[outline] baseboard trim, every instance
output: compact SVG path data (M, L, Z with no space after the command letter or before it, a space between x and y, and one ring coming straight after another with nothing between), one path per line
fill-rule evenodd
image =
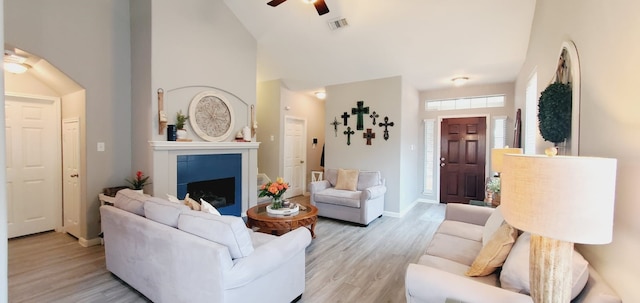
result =
M410 211L419 203L423 203L438 204L438 202L434 200L424 199L417 199L414 201L407 207L403 211L399 212L395 212L385 211L384 210L383 215L391 217L402 218Z
M97 245L101 245L102 241L103 240L99 237L91 239L88 239L88 240L82 237L81 236L78 240L78 242L81 246L86 247L94 246Z

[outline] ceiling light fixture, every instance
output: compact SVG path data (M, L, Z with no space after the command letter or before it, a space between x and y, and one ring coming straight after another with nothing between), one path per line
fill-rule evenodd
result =
M311 4L316 2L318 0L303 0L303 2Z
M465 84L469 79L468 77L456 77L452 79L453 84L456 86L461 86Z
M4 70L16 74L20 74L26 72L31 66L25 63L27 58L14 54L16 53L10 50L4 50L4 57L3 61L4 65Z
M321 100L324 100L326 97L326 92L322 91L319 91L314 93L317 98Z

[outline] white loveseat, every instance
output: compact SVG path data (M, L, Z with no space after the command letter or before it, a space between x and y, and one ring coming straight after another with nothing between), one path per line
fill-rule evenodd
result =
M299 299L305 288L305 249L311 242L310 232L305 228L300 228L278 237L253 231L247 228L241 218L232 216L220 216L192 210L187 206L162 199L146 197L128 190L118 191L113 207L107 205L100 207L107 269L154 302L270 302L277 303L293 301Z
M365 226L378 217L382 216L384 209L384 199L386 191L385 180L379 171L361 171L357 172L357 180L352 189L340 189L336 187L338 181L339 169L326 169L324 175L326 179L319 181L311 182L309 186L310 196L310 203L318 208L318 215L324 217L332 218L357 223Z
M528 295L529 280L528 275L529 257L529 238L527 232L519 236L508 253L504 265L495 272L487 276L477 277L469 277L465 275L483 246L483 241L487 241L503 222L499 210L486 207L460 204L447 204L444 220L434 235L425 253L416 264L408 264L405 281L407 303L433 303L456 302L491 303L531 303L533 299ZM574 251L573 262L573 284L572 292L575 296L571 303L620 303L621 299L615 293L582 256Z

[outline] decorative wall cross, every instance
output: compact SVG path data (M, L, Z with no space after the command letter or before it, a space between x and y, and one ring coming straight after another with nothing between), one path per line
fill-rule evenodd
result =
M363 133L363 138L367 139L366 140L366 145L371 145L371 140L375 138L375 133L373 133L371 128L367 128L366 132Z
M341 114L341 119L342 117L344 122L343 125L347 126L348 118L351 116L346 112L344 112L342 116Z
M351 134L352 136L355 132L351 130L351 128L352 127L348 126L346 131L342 132L346 135L347 135L347 145L350 145L350 140Z
M328 124L333 125L334 129L335 137L337 137L337 126L341 124L342 123L338 122L336 117L334 117L334 122Z
M389 126L393 127L394 126L394 122L388 122L389 119L386 115L384 118L384 123L379 123L378 126L380 127L384 127L384 136L383 134L384 140L388 140L389 139L389 135L388 128Z
M369 107L364 107L364 101L359 101L357 102L357 106L356 108L352 108L352 115L357 115L357 120L356 129L358 130L362 130L364 129L363 122L363 114L369 114Z
M377 111L373 111L371 115L369 117L373 119L373 124L375 127L376 123L376 118L380 117L378 116L380 115L375 112Z

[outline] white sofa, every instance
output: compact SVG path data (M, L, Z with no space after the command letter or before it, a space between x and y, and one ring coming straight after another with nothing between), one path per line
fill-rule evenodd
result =
M311 242L310 232L305 228L300 228L278 237L253 231L247 228L241 218L232 216L220 216L191 210L187 206L162 199L135 194L128 190L118 191L113 207L107 205L100 207L107 269L154 302L270 302L277 303L294 301L300 298L305 288L305 249Z
M332 218L357 223L365 226L375 219L382 216L384 209L384 199L386 191L385 180L379 171L359 171L355 190L336 189L338 178L338 169L326 169L324 175L326 179L319 181L311 182L309 186L310 196L310 203L318 208L318 215L324 217Z
M483 240L487 241L503 222L499 210L487 207L459 204L447 204L445 218L431 240L425 253L416 264L408 264L405 281L407 303L433 303L456 302L491 303L517 303L522 302L531 303L532 299L528 294L529 237L527 233L521 234L515 241L502 267L492 274L481 277L469 277L465 275L483 246ZM571 303L620 303L621 299L615 293L579 253L574 252L573 263L573 287L572 292L575 296Z

